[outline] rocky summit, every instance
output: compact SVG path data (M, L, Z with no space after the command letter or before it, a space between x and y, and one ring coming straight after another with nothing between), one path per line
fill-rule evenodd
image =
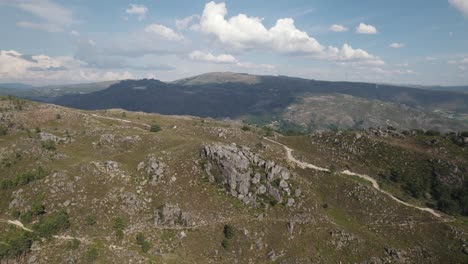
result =
M466 133L440 133L435 131L401 130L391 126L357 130L315 132L308 135L282 135L267 127L249 125L235 121L185 116L169 116L116 109L94 111L78 110L8 97L0 97L0 263L468 263L467 195L468 147Z

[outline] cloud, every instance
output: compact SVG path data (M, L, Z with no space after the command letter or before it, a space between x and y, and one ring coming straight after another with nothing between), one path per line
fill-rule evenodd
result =
M195 21L200 19L200 16L198 15L193 15L189 16L179 20L178 18L175 23L177 29L179 30L183 30L189 28L193 23Z
M45 55L32 55L26 56L14 50L0 50L0 80L11 82L22 82L38 84L63 83L89 82L94 81L114 80L125 79L134 79L133 75L127 71L106 71L87 67L88 65L84 62L68 56L61 56L53 57ZM24 59L30 56L32 59Z
M404 44L402 43L392 43L388 46L395 49L398 49L404 47Z
M344 32L348 31L348 28L344 27L343 25L335 24L330 26L330 30L336 32Z
M208 62L217 63L228 63L228 64L237 62L237 60L234 56L227 54L214 55L211 53L207 53L197 50L190 53L189 56L190 59L196 61Z
M14 6L36 17L41 21L37 22L27 21L20 21L15 24L20 27L33 29L45 31L50 32L57 32L62 31L76 22L71 11L64 7L52 1L48 0L38 0L34 1L20 0L13 0L7 4L9 4Z
M173 30L172 29L162 25L158 24L151 24L145 27L145 32L152 33L153 33L167 40L174 41L180 41L184 39L184 37Z
M468 0L448 0L449 4L454 7L461 12L464 16L468 18Z
M262 24L262 19L241 14L232 17L227 20L225 18L227 11L225 3L218 3L210 2L206 4L200 20L200 29L202 32L216 36L221 43L236 49L249 49L261 47L267 47L276 51L287 53L320 53L324 48L313 38L309 37L307 33L299 30L295 27L293 19L289 18L279 19L272 28L268 29Z
M448 64L457 65L468 65L468 57L465 57L467 58L463 58L458 60L450 60L447 62Z
M329 47L328 49L327 56L331 59L338 61L344 62L348 61L353 62L357 62L362 65L383 65L386 63L378 57L370 54L364 50L360 49L356 49L352 48L349 44L343 44L341 49L334 47Z
M341 49L332 46L326 47L322 45L314 38L307 33L296 28L293 19L289 18L278 19L274 25L268 29L264 26L261 18L255 17L250 17L244 14L240 14L226 19L227 11L225 3L208 2L205 6L198 28L202 32L214 36L226 47L239 51L255 49L264 51L268 50L291 55L301 55L317 59L345 61L366 60L375 63L383 63L383 61L361 49L354 49L347 44L344 44Z
M126 13L130 15L134 15L138 17L136 18L140 21L144 20L146 18L146 14L148 10L147 6L135 4L130 4L128 8L126 9L125 10Z
M48 67L44 67L46 68L40 67L31 67L27 68L27 70L32 71L40 71L44 72L51 71L63 71L67 70L67 68L63 66L59 66L53 67L55 66L50 66Z
M376 28L376 27L361 22L356 29L356 33L363 34L377 34L378 32Z

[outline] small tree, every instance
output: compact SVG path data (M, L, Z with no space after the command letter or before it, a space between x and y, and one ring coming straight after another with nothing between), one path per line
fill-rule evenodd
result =
M235 233L235 228L231 225L228 224L224 226L224 230L223 231L225 238L230 239L234 237Z
M151 125L150 130L150 132L158 132L162 130L160 126L161 125L156 124L152 124L154 125Z

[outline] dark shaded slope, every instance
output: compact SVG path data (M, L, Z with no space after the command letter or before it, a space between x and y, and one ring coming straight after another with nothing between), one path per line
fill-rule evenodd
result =
M333 94L337 93L346 94L366 99L373 99L427 109L431 111L438 109L463 113L468 113L468 94L443 91L435 91L404 87L363 83L318 81L280 76L261 76L257 83L250 84L239 82L214 83L199 85L182 85L174 83L166 83L155 80L139 80L125 81L115 84L104 90L86 94L73 94L57 97L53 102L60 105L83 109L94 109L121 108L134 111L154 112L164 114L187 115L193 115L205 117L237 117L242 115L281 112L289 105L307 94Z

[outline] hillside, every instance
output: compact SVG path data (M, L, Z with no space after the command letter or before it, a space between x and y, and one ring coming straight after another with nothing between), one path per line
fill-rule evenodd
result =
M468 171L467 135L378 130L319 133L308 136L284 136L262 129L233 122L186 116L169 116L119 110L86 111L10 98L0 98L0 115L0 261L26 263L131 263L340 263L467 263L468 257L466 217L467 213L468 181L464 177ZM374 179L381 190L372 185L369 179ZM144 91L142 83L138 83L138 91Z
M67 94L74 94L89 93L105 89L111 85L116 83L119 81L103 81L105 82L89 83L74 84L58 85L52 85L36 87L19 83L19 84L14 83L12 84L0 84L0 95L10 95L25 98L45 100L45 101L50 100L53 98Z
M166 83L155 80L129 80L115 84L104 90L86 94L69 94L52 99L51 102L65 106L90 110L113 108L121 108L133 111L140 111L164 114L191 115L206 117L240 119L252 123L265 125L275 122L287 123L281 127L295 127L295 130L307 132L334 127L339 129L364 128L375 126L385 127L390 124L398 128L405 129L411 128L416 129L450 131L467 130L468 94L457 93L361 83L327 82L280 76L259 76L229 73L210 73L172 83ZM303 104L306 113L309 107L314 109L314 114L305 116L306 120L298 116L291 116L291 109ZM306 103L311 97L324 96L333 100L320 101L320 107ZM348 106L346 120L333 120L333 116L342 116L344 110L339 108L340 101ZM373 105L373 112L366 111L365 106ZM363 120L363 113L371 117L366 117L370 122Z

